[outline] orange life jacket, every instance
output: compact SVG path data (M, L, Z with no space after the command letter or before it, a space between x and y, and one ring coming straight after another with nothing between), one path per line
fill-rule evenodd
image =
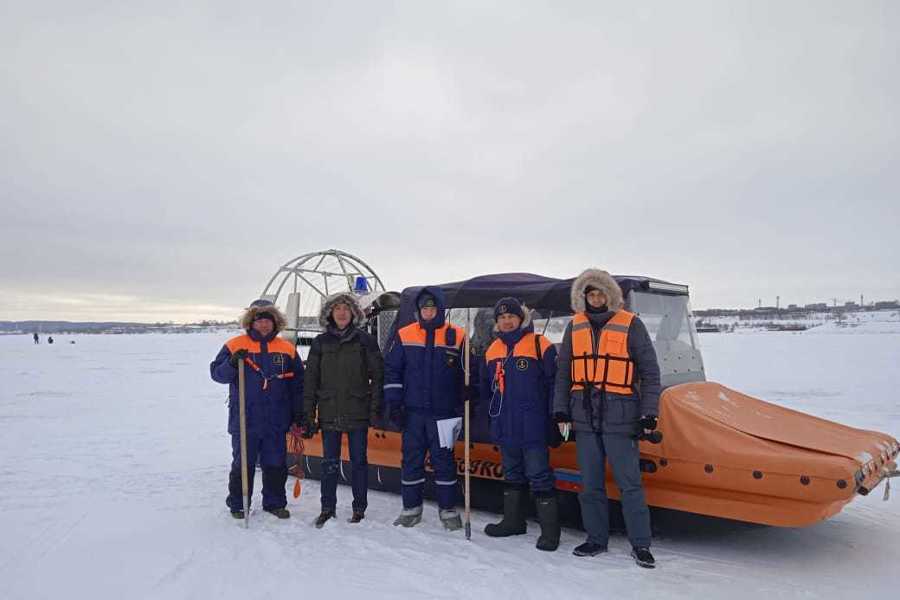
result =
M593 329L589 319L585 313L581 312L575 314L572 321L572 352L571 371L572 391L583 390L590 386L612 393L626 395L634 393L633 383L635 366L629 355L627 345L629 327L635 315L629 311L619 310L601 329L599 344L595 354Z

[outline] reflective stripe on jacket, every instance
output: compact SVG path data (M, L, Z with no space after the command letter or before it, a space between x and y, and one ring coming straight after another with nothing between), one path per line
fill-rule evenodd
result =
M436 317L430 321L417 321L399 329L385 356L384 402L386 407L399 404L410 410L425 412L439 419L456 416L462 404L464 391L463 346L466 339L464 328L445 322L445 304L442 289L435 287L426 287L419 294L429 293L435 298L438 311Z

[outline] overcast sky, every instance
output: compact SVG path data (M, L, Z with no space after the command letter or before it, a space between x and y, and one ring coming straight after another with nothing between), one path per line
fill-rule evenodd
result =
M592 265L620 274L648 275L690 285L695 308L796 302L900 298L900 3L896 2L374 2L50 2L0 0L0 319L160 320L232 317L262 290L278 266L305 251L342 248L367 260L390 288L520 270L567 278Z

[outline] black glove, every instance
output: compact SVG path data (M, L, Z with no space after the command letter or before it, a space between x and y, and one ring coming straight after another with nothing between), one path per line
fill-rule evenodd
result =
M555 412L552 419L554 423L567 423L572 422L571 415L561 412ZM558 432L558 427L557 430Z
M548 420L547 425L547 443L550 448L558 448L564 441L556 421Z
M643 431L652 431L656 429L657 425L658 417L653 415L645 415L640 417L639 423Z
M239 362L245 359L248 355L248 351L245 349L240 349L231 354L229 361L231 366L237 368Z
M389 422L396 429L402 430L405 423L405 413L403 405L395 403L390 405L388 416Z
M318 432L319 428L318 423L304 416L300 424L301 436L305 439L310 439Z

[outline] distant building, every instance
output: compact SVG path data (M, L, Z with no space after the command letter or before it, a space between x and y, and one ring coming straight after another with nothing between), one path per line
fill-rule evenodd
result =
M875 309L893 309L900 308L900 303L896 299L891 301L879 301L874 303Z
M814 310L827 310L828 308L827 303L814 303L810 304L806 304L804 307L805 309Z

